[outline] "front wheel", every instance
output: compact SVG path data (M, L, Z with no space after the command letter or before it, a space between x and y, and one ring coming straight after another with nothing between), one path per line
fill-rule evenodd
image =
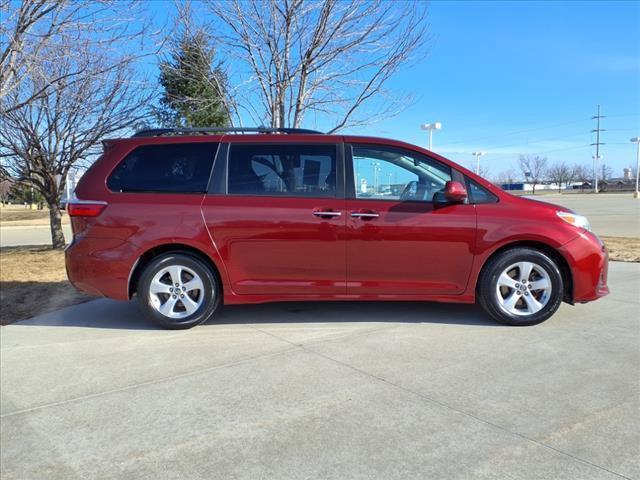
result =
M203 323L210 318L220 302L220 291L219 283L216 273L207 265L196 257L180 253L167 253L152 260L144 269L137 284L137 298L148 316L156 323L165 328L172 329L187 329Z
M478 292L480 303L487 313L500 323L519 326L533 325L545 321L557 311L563 299L563 279L556 263L541 251L530 248L514 248L503 252L490 260L483 270L479 280Z

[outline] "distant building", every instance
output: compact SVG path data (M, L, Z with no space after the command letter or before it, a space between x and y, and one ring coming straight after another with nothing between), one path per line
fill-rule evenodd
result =
M631 179L631 174L627 179L626 170L625 168L625 176L620 178L612 178L605 180L600 180L598 184L598 190L602 192L629 191L635 191L635 179Z
M500 184L500 188L506 191L512 191L533 192L533 184L526 182L512 182L510 183L506 183ZM552 183L546 183L542 184L536 184L535 191L541 191L558 190L559 188L558 184Z

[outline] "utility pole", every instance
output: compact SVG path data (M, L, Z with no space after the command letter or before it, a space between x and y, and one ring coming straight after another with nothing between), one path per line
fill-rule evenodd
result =
M637 147L636 170L636 176L634 198L638 199L640 196L639 186L640 180L640 137L635 137L630 139L631 142L636 143Z
M594 170L594 192L598 194L598 176L597 167L598 161L601 157L599 151L600 153L600 146L605 144L600 142L600 132L605 130L600 128L600 119L606 117L600 114L600 104L597 107L597 115L592 117L592 119L596 119L597 123L596 129L591 131L596 133L596 143L592 143L591 146L596 146L596 155L593 157L594 161L593 172Z

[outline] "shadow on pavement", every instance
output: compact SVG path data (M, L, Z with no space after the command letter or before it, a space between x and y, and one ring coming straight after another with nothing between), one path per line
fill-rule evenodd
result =
M334 302L290 302L255 305L237 305L224 307L210 324L227 324L296 323L369 322L429 323L440 323L497 326L479 307L472 305L444 304L429 302L408 302L390 301L386 302L336 301Z
M238 305L222 307L207 325L231 324L314 323L392 322L405 323L434 323L471 325L502 326L492 321L478 306L419 302L340 302L292 302L251 305ZM99 299L38 316L31 319L18 322L13 325L22 326L48 326L116 329L159 330L157 326L147 319L136 301L122 302L105 299Z

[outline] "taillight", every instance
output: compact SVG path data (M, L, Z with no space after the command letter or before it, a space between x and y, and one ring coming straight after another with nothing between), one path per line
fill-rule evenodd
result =
M102 201L95 201L81 200L74 196L67 204L67 212L70 217L97 217L107 205L107 203Z

